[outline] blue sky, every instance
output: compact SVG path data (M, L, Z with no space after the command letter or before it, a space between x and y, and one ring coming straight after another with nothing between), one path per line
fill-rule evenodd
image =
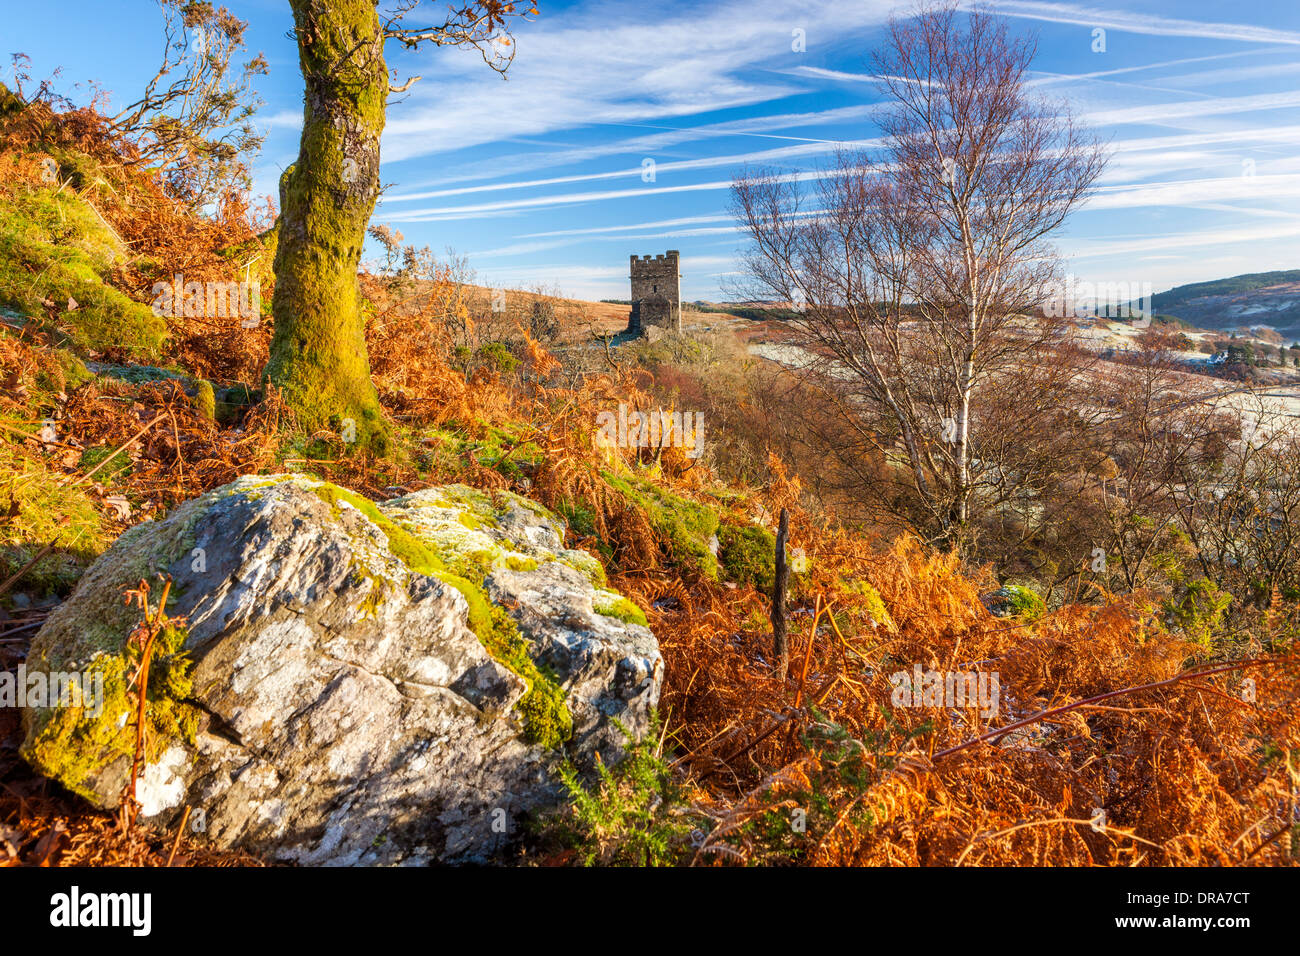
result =
M721 299L743 241L727 213L727 184L746 163L809 172L826 163L838 143L869 143L879 134L871 117L880 97L869 75L869 57L889 16L907 7L883 0L749 0L717 3L540 1L541 17L517 28L517 57L507 82L487 69L473 52L431 49L411 54L390 49L389 66L425 77L390 107L383 145L385 194L373 220L394 225L411 242L466 255L483 285L545 285L582 298L627 298L627 256L680 249L685 298ZM1063 229L1056 242L1076 277L1105 281L1151 281L1155 289L1247 272L1300 267L1300 3L1289 0L1070 3L1009 0L992 5L1018 30L1035 31L1040 45L1032 82L1044 92L1063 98L1116 149L1096 195ZM59 0L58 5L0 0L0 54L26 52L38 77L62 66L61 89L96 80L123 106L148 78L159 57L161 17L153 0ZM271 72L259 84L268 139L255 165L258 192L274 194L280 170L296 157L302 92L287 0L226 0L233 13L250 22L249 45L269 58ZM1104 31L1104 51L1094 51L1098 29Z

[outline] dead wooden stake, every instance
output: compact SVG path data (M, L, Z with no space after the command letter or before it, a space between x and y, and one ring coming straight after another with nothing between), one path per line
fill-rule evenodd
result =
M786 556L786 548L788 536L788 510L782 507L780 514L775 546L775 571L771 607L771 620L773 635L773 651L777 664L778 675L783 681L788 673L789 655L785 601L789 574Z

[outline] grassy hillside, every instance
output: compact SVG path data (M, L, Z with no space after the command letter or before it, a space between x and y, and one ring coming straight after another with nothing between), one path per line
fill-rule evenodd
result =
M1259 289L1286 283L1300 282L1300 269L1240 275L1221 279L1183 285L1152 295L1155 311L1177 315L1177 307L1197 298L1208 296L1238 295Z

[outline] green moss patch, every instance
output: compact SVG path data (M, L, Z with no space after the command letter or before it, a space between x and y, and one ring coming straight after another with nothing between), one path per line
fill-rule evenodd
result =
M123 261L123 251L116 237L93 209L72 190L16 185L7 193L0 193L0 302L25 314L41 318L66 337L78 349L100 351L118 347L145 358L157 356L167 333L165 321L146 305L134 301L109 284L114 266ZM51 322L43 318L53 312L57 317Z
M775 537L768 529L756 524L745 525L724 524L718 529L719 549L718 559L726 579L737 583L749 585L767 594L773 589L775 578Z
M617 475L607 472L603 475L611 487L630 503L644 511L652 527L659 536L670 560L680 567L692 570L711 580L717 580L719 576L718 562L710 544L719 527L718 513L707 506L667 491L636 475Z
M565 701L564 692L553 675L538 667L529 654L529 645L519 630L517 622L502 608L491 603L481 585L448 571L433 575L443 582L457 589L465 597L469 610L469 625L494 659L525 680L528 688L516 707L523 721L527 740L551 749L559 749L572 735L572 718Z
M582 574L586 577L593 587L600 589L606 588L608 583L607 578L603 565L592 555L584 551L566 549L556 553L558 560Z
M895 626L893 621L877 589L866 580L858 580L843 583L840 588L845 594L854 596L860 600L861 609L866 612L874 624L885 627L892 630Z
M6 511L15 510L0 525L0 579L4 579L25 565L48 543L56 542L56 548L27 572L17 585L17 589L38 594L66 594L89 565L107 546L108 540L100 513L83 487L58 487L58 476L37 459L28 458L0 438L0 507Z
M206 380L199 379L195 382L193 395L189 398L198 412L211 422L216 419L216 405L215 392L212 383Z
M1046 606L1042 598L1031 589L1021 585L1006 585L992 594L987 601L989 607L997 616L1017 618L1029 622L1038 621L1046 612Z
M312 489L315 494L330 505L337 515L341 502L354 508L382 530L388 540L390 551L412 570L431 576L447 569L434 551L418 538L384 515L371 500L330 483L322 483Z
M599 614L617 619L627 623L648 626L647 618L643 610L633 602L612 591L598 591L593 601L593 609Z
M135 750L137 703L130 690L131 678L139 666L141 650L127 644L128 628L116 653L98 653L82 668L84 688L102 686L102 699L97 703L85 700L85 706L32 708L28 733L19 753L32 765L80 795L95 800L93 783L99 772L121 758L132 758ZM192 695L191 662L183 648L187 635L186 629L169 623L157 634L151 654L145 712L147 726L143 755L146 762L155 762L178 740L193 746L197 735L199 711L185 701ZM41 670L70 670L69 663L55 667L46 664Z

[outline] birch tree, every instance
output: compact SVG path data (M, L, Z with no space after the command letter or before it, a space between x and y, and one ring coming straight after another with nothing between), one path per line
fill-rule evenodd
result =
M1060 318L1033 318L1058 278L1057 259L1047 239L1083 201L1106 163L1106 149L1074 123L1067 105L1036 96L1027 81L1036 46L1031 38L1009 36L1005 22L978 7L964 14L947 5L922 7L913 17L893 20L873 65L885 102L877 120L883 135L879 147L845 151L808 186L805 178L765 169L744 173L733 186L733 210L750 244L743 269L758 291L792 302L810 355L827 363L862 447L876 450L905 475L921 520L949 538L962 535L980 484L1005 485L1007 464L979 454L983 437L1008 450L1007 435L980 435L978 405L998 381L1021 380L1056 350L1062 331ZM1058 366L1043 374L1040 390L1020 395L1026 417L1068 414L1071 383ZM1005 429L1006 415L990 414L987 418Z

